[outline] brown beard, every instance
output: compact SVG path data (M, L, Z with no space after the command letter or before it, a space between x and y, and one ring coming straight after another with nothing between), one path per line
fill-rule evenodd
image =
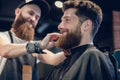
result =
M33 24L28 23L26 19L21 15L20 15L17 20L13 23L12 27L14 28L14 32L18 38L19 37L21 39L28 41L30 41L34 39L34 29L32 25Z
M76 31L72 32L68 32L66 36L62 35L61 38L60 36L56 43L56 46L65 50L67 50L77 46L78 44L79 46L82 36L81 38L81 33L80 29L76 29Z

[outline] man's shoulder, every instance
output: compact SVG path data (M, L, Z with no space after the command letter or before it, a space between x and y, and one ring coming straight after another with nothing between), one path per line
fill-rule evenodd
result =
M84 52L85 56L86 56L92 57L90 56L94 57L101 57L105 56L105 53L101 51L97 48L95 46L91 46L93 47L90 47Z
M1 38L5 38L9 37L8 31L4 31L6 32L0 32L0 36Z
M3 31L5 32L0 32L0 36L7 35L8 35L8 31Z
M87 48L85 52L88 53L102 53L102 51L101 51L97 48L94 46L89 47L88 50Z
M0 32L0 38L4 40L6 42L10 42L10 38L8 37L10 37L8 33L8 31L4 31L6 32Z

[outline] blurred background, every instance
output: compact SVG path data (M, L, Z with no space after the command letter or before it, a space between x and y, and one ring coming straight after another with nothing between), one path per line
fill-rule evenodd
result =
M98 47L99 48L104 51L108 50L109 51L113 51L119 49L120 49L120 0L90 0L92 1L99 5L102 9L103 11L103 21L101 25L100 29L95 38L94 42ZM65 0L46 0L50 5L51 6L51 10L49 14L50 15L45 16L45 18L40 20L37 26L35 34L35 39L42 39L47 33L54 32L58 32L58 31L57 27L60 22L62 14L61 8L60 8L56 6L61 6L61 3L56 4L56 1L58 2L62 1L61 2L67 1ZM10 29L11 28L11 24L14 19L14 11L17 6L24 0L0 0L0 31L5 31ZM40 63L39 63L38 67L39 71L39 76L40 80L44 80L44 77L49 74L50 71L52 70L53 66L48 65Z

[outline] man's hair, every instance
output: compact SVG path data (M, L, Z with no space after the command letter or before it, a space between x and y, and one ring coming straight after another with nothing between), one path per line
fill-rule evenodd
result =
M81 22L85 21L85 20L90 19L92 21L93 25L92 33L93 35L94 36L98 30L102 21L102 11L100 7L94 3L90 1L86 0L71 0L64 2L63 7L62 11L63 9L63 13L66 9L73 8L77 9L76 13L75 14L79 17ZM81 20L82 18L82 21Z

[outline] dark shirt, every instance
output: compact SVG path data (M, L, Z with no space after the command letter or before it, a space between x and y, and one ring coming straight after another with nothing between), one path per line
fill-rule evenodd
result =
M34 57L33 59L31 55L31 58L29 54L29 57L28 55L24 55L26 56L23 56L15 58L8 58L2 73L0 76L0 80L22 80L22 69L23 65L27 65L32 66L33 70L32 69L33 75L32 73L33 77L32 75L32 80L37 80L37 71L36 73L37 68L36 65L37 65L35 61L36 61Z
M115 76L115 71L113 66L111 60L108 59L105 55L95 48L96 49L91 50L94 46L92 45L87 44L87 45L80 46L75 48L71 50L71 54L64 62L57 66L55 68L51 74L50 74L46 80L117 80L117 78ZM100 59L98 58L102 58L103 56L103 59ZM109 64L107 63L105 62L109 62ZM89 50L88 50L89 48L91 49ZM102 61L99 60L104 60ZM105 67L104 65L105 63ZM98 69L98 73L97 71ZM105 69L107 70L104 70ZM100 70L102 71L99 71Z

